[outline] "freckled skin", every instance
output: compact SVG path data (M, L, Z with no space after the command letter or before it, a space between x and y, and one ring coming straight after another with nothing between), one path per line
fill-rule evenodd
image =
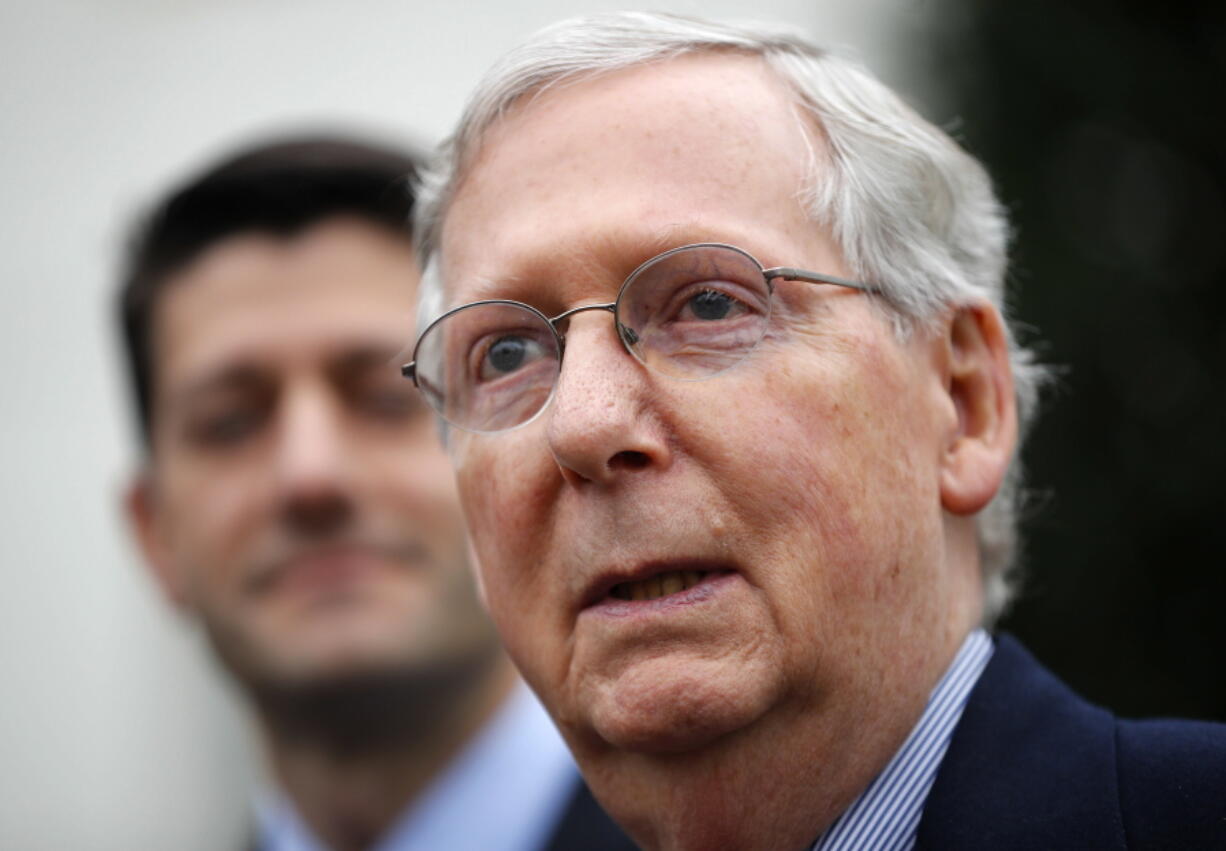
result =
M940 372L938 342L922 334L900 344L879 310L854 291L781 282L769 334L745 363L709 381L676 381L648 372L621 349L607 314L578 314L570 324L561 378L550 409L528 426L500 435L453 434L451 451L491 613L515 661L552 713L599 798L646 848L801 848L820 833L884 764L918 717L928 692L977 616L977 568L972 558L949 558L950 541L974 540L970 520L945 516L940 489L942 455L958 420ZM625 274L657 251L661 234L684 242L725 241L746 249L766 265L790 265L848 277L834 242L799 207L807 143L787 91L760 63L748 57L695 56L620 72L553 91L513 110L491 130L448 215L443 236L444 277L452 304L494 295L488 282L507 281L501 295L550 309L611 300ZM678 556L702 558L735 566L736 575L702 606L631 626L582 611L577 600L601 570ZM613 462L626 451L643 460L631 469Z

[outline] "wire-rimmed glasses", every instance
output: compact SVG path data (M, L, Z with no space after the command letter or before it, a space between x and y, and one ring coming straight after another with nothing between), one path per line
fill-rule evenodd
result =
M507 300L485 300L463 305L441 315L424 330L415 345L413 361L401 368L445 421L468 431L487 433L504 431L528 423L547 407L556 385L566 344L560 325L578 312L602 309L613 313L615 329L626 351L651 370L680 380L702 380L722 373L743 360L765 335L771 314L773 283L776 279L842 286L873 293L877 290L866 284L789 267L766 268L743 249L720 243L699 243L672 249L645 261L625 279L614 302L578 306L551 318L525 303Z

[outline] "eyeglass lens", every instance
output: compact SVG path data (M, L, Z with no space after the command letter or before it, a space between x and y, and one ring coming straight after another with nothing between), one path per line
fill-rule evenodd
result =
M669 251L642 264L625 282L618 297L616 314L623 345L641 362L654 371L683 380L700 380L723 372L743 359L765 334L770 314L770 287L757 260L737 249L721 245L695 245ZM418 382L429 401L449 423L472 431L495 432L515 427L535 417L549 403L560 369L561 341L546 317L523 304L485 301L459 308L432 325L419 342L415 357Z

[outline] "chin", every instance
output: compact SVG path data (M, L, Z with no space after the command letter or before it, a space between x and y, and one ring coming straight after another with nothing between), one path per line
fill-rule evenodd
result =
M326 630L307 638L289 650L287 662L319 676L365 675L389 669L403 668L412 661L411 646L403 635L387 630L375 630L362 625L348 629L343 627Z
M594 684L587 694L590 723L597 736L614 749L642 753L678 753L703 749L725 736L753 725L777 704L783 690L765 665L736 669L717 661L687 661L684 665L670 659L638 662L611 681Z
M378 623L339 620L319 622L306 629L299 629L253 641L249 649L266 673L275 679L303 684L375 675L403 668L412 660L411 645L402 630Z

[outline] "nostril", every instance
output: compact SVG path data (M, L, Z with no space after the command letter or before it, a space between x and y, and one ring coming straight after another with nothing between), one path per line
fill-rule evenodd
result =
M297 534L305 536L325 536L337 533L349 522L353 513L353 505L344 494L337 491L324 489L316 492L304 492L291 495L287 499L282 512L285 523Z
M610 470L641 470L650 464L650 458L645 452L626 450L617 453L609 459L608 465Z

